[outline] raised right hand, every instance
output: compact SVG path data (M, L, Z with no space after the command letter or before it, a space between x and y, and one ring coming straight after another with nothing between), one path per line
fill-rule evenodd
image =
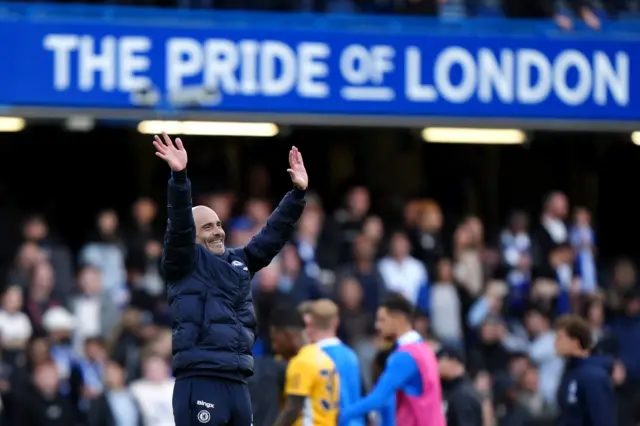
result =
M180 138L177 138L174 143L170 137L164 132L162 134L162 141L157 134L154 138L153 144L156 149L155 155L164 160L172 170L177 172L185 169L188 161L187 153Z

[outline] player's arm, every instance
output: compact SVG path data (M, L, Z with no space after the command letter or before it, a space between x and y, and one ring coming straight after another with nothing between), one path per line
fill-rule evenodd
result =
M168 194L167 211L168 217L161 263L161 269L164 276L168 281L179 280L190 273L195 263L196 255L195 235L196 231L192 211L191 185L186 172L187 156L180 139L176 139L175 143L163 132L163 142L157 135L153 143L156 148L156 155L166 161L172 170L170 179L168 183Z
M295 188L288 192L270 216L265 225L251 240L245 248L247 259L247 265L251 273L255 273L269 264L291 238L295 230L296 224L304 210L305 202L305 195L308 183L308 177L299 151L294 146L289 153L290 168L288 170Z
M300 416L304 407L305 397L301 396L293 395L288 395L283 409L276 420L273 426L291 426Z
M314 376L309 372L313 371L313 365L309 365L305 360L300 357L294 357L289 363L287 367L285 382L285 393L287 397L284 407L275 422L273 426L291 426L300 416L302 412L306 398L310 397L312 389Z
M345 409L341 414L341 421L347 421L356 417L360 417L371 411L379 411L392 399L396 392L400 389L413 377L419 373L418 367L411 355L405 352L399 351L393 353L388 359L385 370L371 393L353 405Z

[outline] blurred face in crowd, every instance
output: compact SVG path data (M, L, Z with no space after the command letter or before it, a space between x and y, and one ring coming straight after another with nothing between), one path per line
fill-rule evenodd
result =
M477 246L482 244L484 239L484 228L482 223L479 218L475 217L469 217L465 222L465 226L467 229L470 238L473 245Z
M420 214L419 221L419 225L422 231L427 232L437 232L441 230L443 223L443 217L441 212L439 208L435 206L429 206Z
M196 226L196 243L201 245L215 255L220 255L224 253L225 249L224 243L225 241L225 232L222 227L222 223L219 218L216 212L205 206L195 206L193 210L194 221Z
M270 214L270 206L266 201L258 199L252 199L247 202L246 207L246 213L248 217L256 223L260 225L266 222Z
M38 217L34 217L25 222L23 229L23 235L25 240L33 242L39 242L46 238L48 234L48 227L46 223L42 218Z
M12 286L8 287L3 296L2 303L2 309L9 313L15 313L21 310L23 305L23 297L22 290L16 286Z
M623 260L616 263L613 273L613 279L615 286L621 289L625 289L630 288L635 284L636 278L636 270L632 262L627 260Z
M105 371L105 381L108 388L113 389L119 389L124 387L126 380L126 374L124 369L118 364L112 361L109 361L106 366Z
M55 364L48 362L37 367L36 368L33 375L33 382L40 392L48 396L53 396L58 392L59 380L58 372Z
M93 267L85 267L79 272L78 279L78 283L79 287L83 294L90 296L94 296L100 294L102 290L102 274L97 268Z
M557 192L552 194L548 202L547 207L547 214L555 218L560 219L566 219L568 212L568 201L565 195L561 192Z
M260 292L272 292L276 290L278 286L280 275L280 270L278 262L272 262L271 264L261 270L258 274L258 284Z
M28 352L29 362L33 365L39 365L49 361L50 360L50 356L49 352L50 348L48 343L46 339L42 338L38 338L31 341L28 346Z
M462 367L457 360L445 357L441 357L443 358L438 359L438 365L440 376L445 380L449 380L453 379L457 377L461 374Z
M518 356L514 356L509 360L508 369L509 374L511 377L518 378L522 377L529 367L530 365L529 361L526 356L522 355Z
M52 266L47 262L42 262L35 267L31 285L31 293L33 297L40 298L48 298L54 286L54 272Z
M300 219L299 223L298 232L301 237L307 239L316 240L320 234L322 226L322 217L320 211L316 209L306 209Z
M463 249L462 250L470 248L472 241L471 233L469 231L468 227L464 226L465 225L460 225L456 230L453 237L454 241L455 248L459 250Z
M100 362L104 362L107 356L106 350L104 346L101 342L94 339L88 339L85 343L85 353L88 359L92 361Z
M138 224L146 226L153 222L156 216L157 212L157 208L155 202L149 198L144 197L137 200L133 207L133 214Z
M591 223L591 215L589 211L585 208L577 208L575 211L574 216L574 220L577 225L582 226L589 226Z
M533 310L528 312L525 316L525 327L528 333L533 336L536 336L550 329L549 319L547 319L539 312Z
M403 314L391 312L384 307L378 309L376 316L375 328L379 336L386 341L394 341L398 339L402 333L404 333L408 327L407 323L407 319Z
M369 211L370 207L370 199L369 192L366 188L358 186L351 189L347 197L347 207L350 213L356 218L360 218L364 216Z
M515 234L527 232L528 226L528 219L525 213L521 212L515 212L511 217L509 227L512 233Z
M391 243L391 254L394 258L398 259L402 259L406 258L409 254L411 249L410 243L408 239L404 234L400 233L396 233L392 238Z
M625 311L627 315L634 316L640 313L640 298L638 297L633 297L633 298L627 301L625 307Z
M539 378L538 371L534 366L529 365L522 377L522 388L530 392L537 392L539 388Z
M283 274L294 275L298 274L300 270L301 264L297 251L296 247L291 245L286 245L281 253L282 257L281 264Z
M356 260L361 261L371 261L375 258L376 248L374 241L370 238L363 234L359 234L354 241L354 256Z
M597 300L590 304L587 314L587 319L593 328L597 328L601 327L604 323L604 306L602 300Z
M39 263L46 260L46 256L44 252L38 246L38 245L32 242L25 242L20 248L17 258L17 262L19 267L24 270L29 270Z
M482 342L486 344L494 344L501 341L505 331L504 329L504 325L498 321L491 320L484 323L481 327L480 333Z
M340 299L343 306L348 310L354 311L359 309L362 301L363 295L362 288L360 284L356 279L351 277L347 277L342 280L339 287L340 291Z
M384 234L384 225L381 218L377 216L369 216L364 222L362 231L364 235L371 239L372 243L375 244L383 238Z
M143 367L143 375L146 380L154 382L161 382L168 379L169 375L169 368L167 362L159 356L152 356L145 360Z
M437 269L437 273L438 281L442 283L451 283L453 280L453 268L451 260L447 259L443 259L438 262Z
M99 231L102 236L112 236L117 231L119 224L119 220L117 215L114 210L107 210L100 213L98 217L97 224Z

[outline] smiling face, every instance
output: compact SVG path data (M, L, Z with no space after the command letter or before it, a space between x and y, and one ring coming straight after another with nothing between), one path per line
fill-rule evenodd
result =
M201 245L214 254L219 255L223 254L225 250L225 233L222 227L222 224L217 214L211 209L205 206L195 206L193 210L194 221L196 226L196 243Z

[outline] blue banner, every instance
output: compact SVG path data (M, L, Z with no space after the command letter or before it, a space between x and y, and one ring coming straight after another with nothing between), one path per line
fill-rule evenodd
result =
M151 104L161 107L193 104L195 97L205 110L260 113L373 115L414 117L495 118L631 121L640 119L640 33L614 36L605 32L591 36L565 35L560 32L501 34L499 28L488 33L463 31L429 31L430 20L424 20L424 31L356 31L352 29L300 29L293 23L298 17L290 15L291 26L277 29L257 24L252 28L211 28L207 26L144 21L143 14L137 24L107 21L17 19L0 21L0 53L6 62L0 69L0 103L9 106L104 108L126 108Z

